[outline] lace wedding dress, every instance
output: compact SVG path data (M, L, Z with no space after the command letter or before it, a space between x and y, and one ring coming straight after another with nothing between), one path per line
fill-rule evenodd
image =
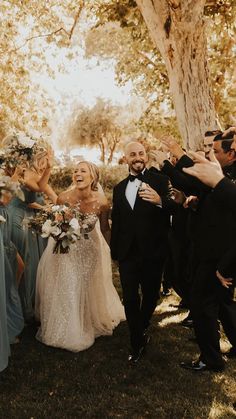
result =
M99 221L93 217L93 222L95 226L87 237L83 237L71 246L68 254L53 254L55 241L50 237L48 245L43 254L38 267L36 289L36 315L42 324L35 338L47 345L61 348L76 352L84 350L92 345L96 337L104 335L111 335L114 328L125 318L124 309L112 281L110 250L101 232Z

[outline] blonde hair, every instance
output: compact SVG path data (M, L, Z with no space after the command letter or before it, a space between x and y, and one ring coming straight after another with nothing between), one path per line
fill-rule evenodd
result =
M97 187L99 180L99 170L97 166L94 163L84 160L80 161L79 161L76 166L77 166L82 163L86 164L89 169L90 174L92 178L91 188L93 192L98 190L98 185Z
M31 168L34 168L38 174L42 169L40 167L40 160L41 162L43 158L44 160L47 155L47 150L45 149L46 150L41 150L37 152L34 156L31 166Z

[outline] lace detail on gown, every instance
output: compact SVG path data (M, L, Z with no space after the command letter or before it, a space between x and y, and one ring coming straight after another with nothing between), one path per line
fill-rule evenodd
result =
M90 234L84 236L71 246L69 253L65 254L53 254L53 248L56 242L51 238L38 266L36 292L36 314L41 322L41 326L36 336L39 340L48 345L62 348L77 352L92 346L96 337L103 335L111 335L113 330L125 317L124 310L112 281L110 250L101 233L99 222L94 219L92 227L87 217L86 222ZM95 222L95 228L90 232Z

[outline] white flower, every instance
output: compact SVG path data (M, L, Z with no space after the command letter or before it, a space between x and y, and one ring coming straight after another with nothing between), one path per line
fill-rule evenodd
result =
M80 229L78 220L76 218L72 218L69 223L69 224L73 229L75 232L79 231L79 229Z
M60 235L61 234L61 230L58 226L54 225L53 227L52 225L51 231L51 235L56 236Z
M42 227L42 232L41 236L45 238L50 236L58 236L61 232L60 228L56 225L52 225L52 221L50 220L46 220Z
M19 145L20 145L26 148L32 148L35 143L35 141L28 137L23 134L19 134L18 137L18 141Z
M49 237L49 236L51 232L51 226L52 228L51 224L52 224L51 220L46 220L44 224L42 226L42 237Z
M2 216L0 214L0 223L5 223L6 221L6 219Z
M59 239L63 238L64 237L68 235L64 232L62 232L59 237Z
M54 212L55 210L55 212L60 210L61 207L59 205L55 205L51 207L52 211Z
M80 239L80 235L77 233L73 233L71 236L71 238L72 242L76 242L78 239L79 237Z

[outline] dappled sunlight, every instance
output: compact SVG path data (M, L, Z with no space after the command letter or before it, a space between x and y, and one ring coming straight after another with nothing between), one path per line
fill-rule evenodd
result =
M182 309L180 313L178 305L180 300L178 296L174 293L171 296L163 299L160 304L158 304L155 310L155 314L162 315L162 316L166 314L166 317L159 321L159 323L158 323L160 327L165 327L170 324L179 323L183 320L186 316L187 311ZM169 313L173 313L173 315L169 315Z
M180 322L180 321L184 319L182 318L185 317L181 314L176 315L170 316L169 316L165 318L158 322L158 325L161 327L165 327L171 324L176 324Z
M233 362L229 361L227 362L226 371L222 374L215 374L213 378L214 382L215 383L221 387L221 391L220 392L222 398L222 394L226 396L228 400L233 400L234 404L236 400L236 383L234 373L235 375L235 369L233 366ZM231 414L234 412L234 416L229 416L232 417L236 417L236 411L230 406L231 407L227 407L227 411L228 415L230 411ZM218 399L217 408L222 407ZM229 374L232 367L233 367L231 374ZM213 417L221 417L219 416L210 416ZM226 409L225 405L223 409Z
M214 419L231 418L236 417L236 413L234 409L224 404L220 403L215 399L214 398L209 414L208 419Z
M222 352L225 352L229 350L231 346L229 343L229 341L225 338L221 338L220 343L220 345Z
M174 307L173 304L171 305L165 300L163 300L161 304L160 304L156 307L155 312L158 314L162 314L166 312L174 312L178 311L178 307Z

